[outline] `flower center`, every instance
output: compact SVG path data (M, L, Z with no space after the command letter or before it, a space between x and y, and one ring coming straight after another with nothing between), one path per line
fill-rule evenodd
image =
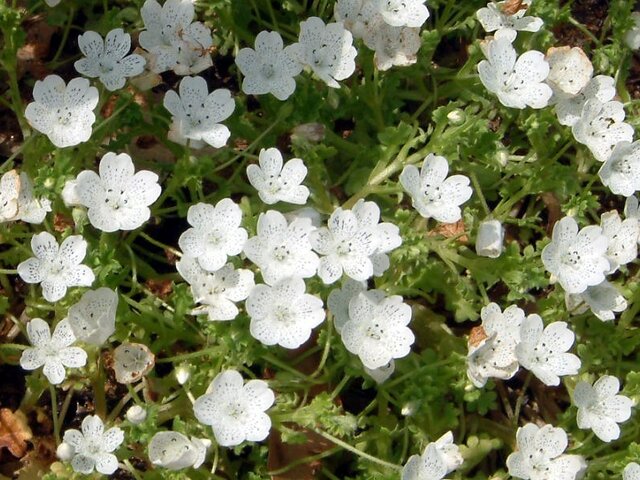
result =
M631 174L632 172L632 168L631 164L627 158L626 157L618 160L613 163L612 168L615 171L622 174Z
M273 258L278 261L281 262L285 261L289 257L291 253L288 247L284 245L280 245L276 247L275 247L273 251Z
M375 340L380 340L384 334L384 330L381 324L378 319L375 319L365 327L365 334L369 337Z
M291 318L292 316L290 310L287 306L283 305L279 305L274 307L273 314L276 320L284 324L288 324L292 323Z
M262 65L262 70L261 68L262 73L265 78L270 79L274 77L275 75L275 66L271 63L266 63Z
M572 266L574 267L579 264L581 260L581 256L580 253L575 250L570 250L568 251L562 255L561 262L566 265Z
M59 124L64 125L66 126L70 124L72 120L72 113L70 109L66 107L61 107L56 110L56 117Z
M124 197L124 190L118 189L108 188L105 192L105 205L111 207L114 211L118 211L121 208L126 207L128 203L128 199Z

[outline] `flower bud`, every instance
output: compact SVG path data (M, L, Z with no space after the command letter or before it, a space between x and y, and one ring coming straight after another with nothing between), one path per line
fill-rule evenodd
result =
M464 111L458 108L453 110L447 114L447 120L448 118L450 124L456 126L462 125L465 121L466 117Z
M177 367L174 372L176 379L180 385L184 385L189 379L191 374L189 366L182 364Z
M147 411L142 407L138 405L134 405L127 410L126 415L127 420L133 424L137 425L141 423L146 419L147 415Z
M298 125L293 128L291 133L292 137L296 137L312 142L319 142L325 139L325 125L318 123L306 123Z
M499 149L496 153L495 157L498 163L501 167L505 167L507 165L509 158L509 152L503 149Z
M64 442L62 442L57 448L56 452L56 456L63 461L67 461L74 457L75 449L70 445Z
M485 220L479 224L476 240L476 251L477 255L492 258L498 258L502 252L503 246L504 230L501 224L498 220Z
M419 403L416 401L410 401L403 405L401 411L401 415L408 417L412 416L418 411Z

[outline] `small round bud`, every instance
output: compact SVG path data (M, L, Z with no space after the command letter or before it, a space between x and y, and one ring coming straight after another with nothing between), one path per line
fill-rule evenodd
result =
M62 442L57 448L56 452L56 456L63 461L67 461L74 457L75 450L72 446L64 442Z
M44 187L47 189L51 189L55 186L56 180L52 177L47 177L44 182Z
M176 379L180 385L183 385L189 380L191 372L189 366L182 364L184 365L179 365L175 370L175 375Z
M499 165L503 167L507 165L509 158L509 154L506 150L502 149L501 149L496 152L496 159Z
M492 258L496 258L501 255L503 248L504 230L501 223L497 220L485 220L479 224L475 246L477 255Z
M404 417L409 417L413 415L417 412L419 406L418 402L414 401L411 401L402 406L401 413Z
M462 125L465 121L466 120L466 116L463 110L456 108L447 114L447 120L448 118L450 124L456 126Z
M134 405L128 409L126 413L126 417L128 421L135 425L142 423L146 419L147 415L147 411L142 407L138 405Z

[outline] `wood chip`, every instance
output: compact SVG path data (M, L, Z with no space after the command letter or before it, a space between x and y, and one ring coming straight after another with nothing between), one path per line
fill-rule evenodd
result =
M26 417L22 412L18 410L14 412L7 408L2 408L0 411L0 449L6 447L12 455L18 458L24 457L28 449L27 441L31 440L33 436L31 430L28 425Z

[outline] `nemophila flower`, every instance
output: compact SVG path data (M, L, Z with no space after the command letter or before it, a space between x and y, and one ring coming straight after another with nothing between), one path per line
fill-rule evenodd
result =
M138 425L142 423L146 420L147 416L147 410L139 405L133 405L127 409L125 416L130 423L134 425Z
M392 375L395 370L395 362L392 358L386 365L375 369L370 369L364 366L364 371L379 385L383 383Z
M449 430L433 443L434 443L438 451L444 460L447 468L447 473L451 472L463 465L464 461L459 448L454 442L453 433Z
M606 256L608 240L600 227L594 225L585 227L579 231L575 219L566 216L554 224L551 243L544 247L541 257L546 270L552 274L552 281L556 279L567 293L576 294L584 292L587 287L600 284L604 279L605 273L609 271L610 265Z
M475 250L477 255L492 258L498 258L501 254L503 249L504 233L504 229L499 220L493 219L486 219L479 224L476 236Z
M607 274L615 272L621 265L625 265L635 259L638 254L638 249L637 240L640 234L640 224L638 220L634 218L628 218L623 221L617 211L615 210L601 214L601 224L602 232L608 240L608 246L606 252L606 256L610 264Z
M362 281L357 281L347 277L341 288L332 290L329 295L327 301L327 306L332 314L335 328L340 333L344 325L349 319L349 304L358 294L367 290L366 282ZM372 290L371 295L380 295L380 298L384 297L384 293L377 290Z
M278 345L290 349L297 348L310 338L312 329L321 324L325 317L322 300L314 295L305 293L305 283L303 279L295 277L287 277L279 280L271 286L260 284L253 288L246 301L246 309L251 319L250 326L250 334L265 345Z
M578 427L582 429L592 429L596 436L606 443L619 438L620 430L618 424L626 421L630 418L633 401L624 395L618 395L620 388L619 379L614 376L606 375L601 377L592 386L589 382L582 381L577 384L573 394L573 402L578 407L577 416Z
M421 27L429 17L429 12L427 8L424 4L426 0L371 0L374 6L386 23L392 26L400 27L404 26L409 27Z
M70 307L68 311L68 319L75 336L80 340L93 345L102 345L115 331L115 327L116 311L118 303L118 296L116 292L106 287L102 287L96 290L91 290L84 293L79 302Z
M60 384L66 377L65 367L70 368L80 368L87 364L87 354L82 348L71 346L76 340L68 321L64 319L57 324L52 335L48 324L40 318L33 318L27 325L27 335L32 346L24 350L20 359L20 366L26 370L34 370L44 366L43 373L51 384Z
M255 50L250 48L243 48L237 54L235 60L236 64L244 76L242 87L243 92L247 94L263 94L270 93L280 100L285 100L295 92L296 84L294 77L302 71L302 65L293 58L292 46L284 47L282 39L278 32L261 31L257 36L255 42Z
M206 81L201 77L184 77L179 85L179 95L171 89L165 95L163 105L172 115L172 124L167 138L175 142L197 148L203 147L205 143L217 148L223 147L230 136L230 131L226 126L220 123L231 115L235 108L235 103L228 89L217 89L209 93Z
M518 428L516 435L518 450L509 455L506 462L510 475L517 478L535 480L575 480L586 467L586 463L580 455L563 454L568 445L567 433L562 429L547 425L540 427L530 422L522 427Z
M39 224L43 222L47 212L51 211L51 202L45 198L35 198L33 190L33 185L30 178L25 172L17 173L16 170L11 170L2 175L0 182L0 222L23 220L28 223Z
M411 320L412 312L410 306L404 303L402 297L397 295L386 297L376 290L369 292L361 292L349 302L349 320L343 325L340 333L344 344L351 353L358 355L364 366L370 369L379 368L387 364L393 359L402 358L409 354L411 346L415 339L414 334L407 326Z
M20 194L21 184L20 177L16 170L10 170L2 175L0 179L0 221L4 222L14 220L18 213L18 199Z
M242 221L242 212L239 206L229 198L223 198L215 206L204 203L198 203L190 207L187 214L187 220L192 227L183 232L178 241L180 247L186 256L196 258L200 266L206 271L213 272L223 267L227 261L228 257L240 254L248 237L247 231L240 226Z
M337 21L342 22L345 28L351 32L354 38L359 39L373 33L372 23L379 25L383 19L373 3L367 0L339 0L335 3L334 10L334 15Z
M505 106L513 108L523 109L528 106L537 109L546 107L553 93L550 87L544 83L549 73L549 65L541 52L530 50L518 57L515 49L507 38L496 38L489 42L486 48L486 54L487 60L482 60L477 67L483 85L491 92L497 95L500 102Z
M496 38L502 36L513 42L517 35L517 31L538 32L544 23L539 17L525 16L527 4L523 6L515 12L505 11L506 1L496 3L492 2L477 11L476 15L480 23L486 32L495 32Z
M172 431L163 431L154 434L149 443L148 449L149 459L153 465L171 470L180 470L186 468L199 468L205 460L208 440L202 440L192 436L190 439L181 433Z
M520 329L525 317L524 311L514 305L508 307L502 312L499 306L493 302L481 309L482 326L473 329L468 342L467 369L468 377L476 387L480 388L484 386L488 378L508 379L513 377L519 368L518 360L514 349L520 340Z
M247 240L244 246L244 252L247 257L260 268L264 281L270 285L282 278L296 276L302 278L312 278L316 273L320 258L313 252L309 238L310 232L315 229L308 218L297 218L288 223L284 215L274 210L270 210L259 216L257 224L257 235Z
M387 70L394 66L407 66L416 63L417 59L417 53L421 45L421 41L419 32L419 28L403 27L393 27L380 19L376 22L372 22L369 32L365 35L364 39L365 45L375 51L374 60L377 68L382 71Z
M376 203L371 201L366 202L362 198L355 203L352 211L356 218L361 229L373 229L377 237L377 247L373 254L369 257L373 265L373 275L380 276L390 267L390 262L387 254L398 247L402 244L402 239L399 234L399 228L395 225L389 222L384 222L380 223L380 209Z
M161 192L157 174L147 170L136 171L131 157L127 153L116 154L108 151L102 158L99 164L99 173L89 170L82 171L75 180L75 193L81 205L87 207L89 221L96 228L105 232L113 232L119 230L133 230L139 227L150 218L151 213L148 207L157 200Z
M348 78L355 70L355 58L358 52L353 45L353 38L351 33L343 27L342 23L330 23L325 25L324 21L317 17L310 17L300 23L300 32L298 42L290 47L292 56L304 66L308 66L315 74L329 86L335 88L340 88L338 81Z
M246 299L254 286L253 271L242 269L235 270L232 264L227 264L213 273L205 271L194 257L183 256L176 266L179 273L191 286L191 291L196 303L203 304L190 311L194 315L207 314L210 321L227 321L232 320L238 315L239 311L235 303Z
M116 426L104 431L104 422L97 416L87 416L82 420L81 430L71 429L66 430L63 437L64 443L73 448L73 456L71 460L71 466L75 472L90 475L94 470L105 475L111 475L118 469L118 458L112 453L124 442L124 432Z
M45 0L45 3L50 7L54 7L58 5L61 1L62 0Z
M304 207L285 213L284 215L288 222L290 223L297 219L304 219L310 222L314 228L318 228L322 225L323 221L322 215L318 211L311 207Z
M402 470L401 476L401 480L441 480L447 475L447 467L445 461L434 443L429 443L425 449L422 455L414 455L409 458Z
M84 78L73 78L67 86L62 78L56 75L48 75L45 79L36 81L33 92L34 102L28 104L25 111L25 116L31 126L38 131L46 135L55 146L60 148L72 146L89 140L92 133L92 126L95 121L93 110L98 104L98 90L90 85L89 81Z
M590 60L580 47L560 46L562 47L552 47L547 50L546 59L550 66L550 71L546 81L551 87L556 97L572 97L580 93L587 85L591 79L593 74L593 66Z
M572 127L572 132L576 141L586 145L598 161L605 162L611 155L616 144L622 141L632 142L634 130L632 126L624 122L625 115L623 104L617 101L611 101L603 103L596 99L589 99L584 104L580 118Z
M611 76L599 75L592 78L582 90L577 94L573 96L565 95L559 95L554 98L556 115L560 124L567 126L573 126L580 120L585 102L591 99L595 99L602 103L606 103L613 99L616 93L615 85L615 81Z
M91 286L95 278L92 270L88 266L80 265L86 254L87 243L80 234L67 237L59 246L54 236L47 232L32 235L31 246L34 256L20 263L17 268L19 276L27 283L41 283L43 296L48 302L56 302L65 296L68 287L77 286Z
M129 384L134 383L142 379L142 377L151 371L155 364L155 356L146 345L138 343L123 343L114 350L113 359L114 359L113 368L117 382L124 384Z
M264 412L273 405L275 398L273 391L268 387L267 383L261 380L251 380L244 384L241 374L234 370L226 370L217 375L208 388L206 394L198 398L193 406L196 419L202 424L211 426L218 444L226 447L238 445L246 440L251 441L262 441L268 436L271 425L271 418Z
M252 164L247 167L247 177L252 186L256 189L261 200L269 206L279 201L301 205L306 203L310 193L308 188L301 184L307 174L307 169L302 159L294 158L283 164L282 153L276 148L269 148L260 150L258 161L259 165Z
M461 212L460 205L468 200L473 193L467 177L463 175L453 175L447 178L449 166L445 157L430 154L425 158L420 171L413 165L406 165L399 177L400 182L405 190L411 197L413 206L424 218L431 218L444 223L454 223L461 219Z
M531 314L523 320L520 330L520 342L516 346L515 350L518 361L522 366L530 371L541 381L546 385L551 386L559 385L561 376L577 374L581 364L580 358L570 353L566 353L571 347L574 342L575 336L565 322L553 322L545 327L539 315Z
M172 69L178 75L195 75L214 65L210 53L213 47L213 40L211 30L204 24L200 22L193 22L186 29L178 33L178 40L173 43L178 52L176 62Z
M81 74L91 78L99 78L108 90L113 91L123 88L127 78L141 74L144 70L145 60L141 55L135 54L128 55L131 45L131 36L120 28L109 31L104 40L97 32L87 31L78 37L78 45L84 57L74 63L75 69Z
M633 26L625 33L624 40L626 44L630 49L634 50L638 50L640 47L640 12L632 12L631 16L633 20Z
M625 141L620 141L614 147L609 157L602 166L598 173L603 184L609 188L612 193L628 197L632 195L640 189L640 140L632 143Z
M571 314L576 315L583 314L588 308L599 319L603 321L609 321L615 319L615 314L626 310L628 305L626 300L616 287L605 280L599 285L589 287L583 292L579 294L565 294L565 302L567 309Z
M640 480L640 464L632 462L625 466L623 473L623 480Z

